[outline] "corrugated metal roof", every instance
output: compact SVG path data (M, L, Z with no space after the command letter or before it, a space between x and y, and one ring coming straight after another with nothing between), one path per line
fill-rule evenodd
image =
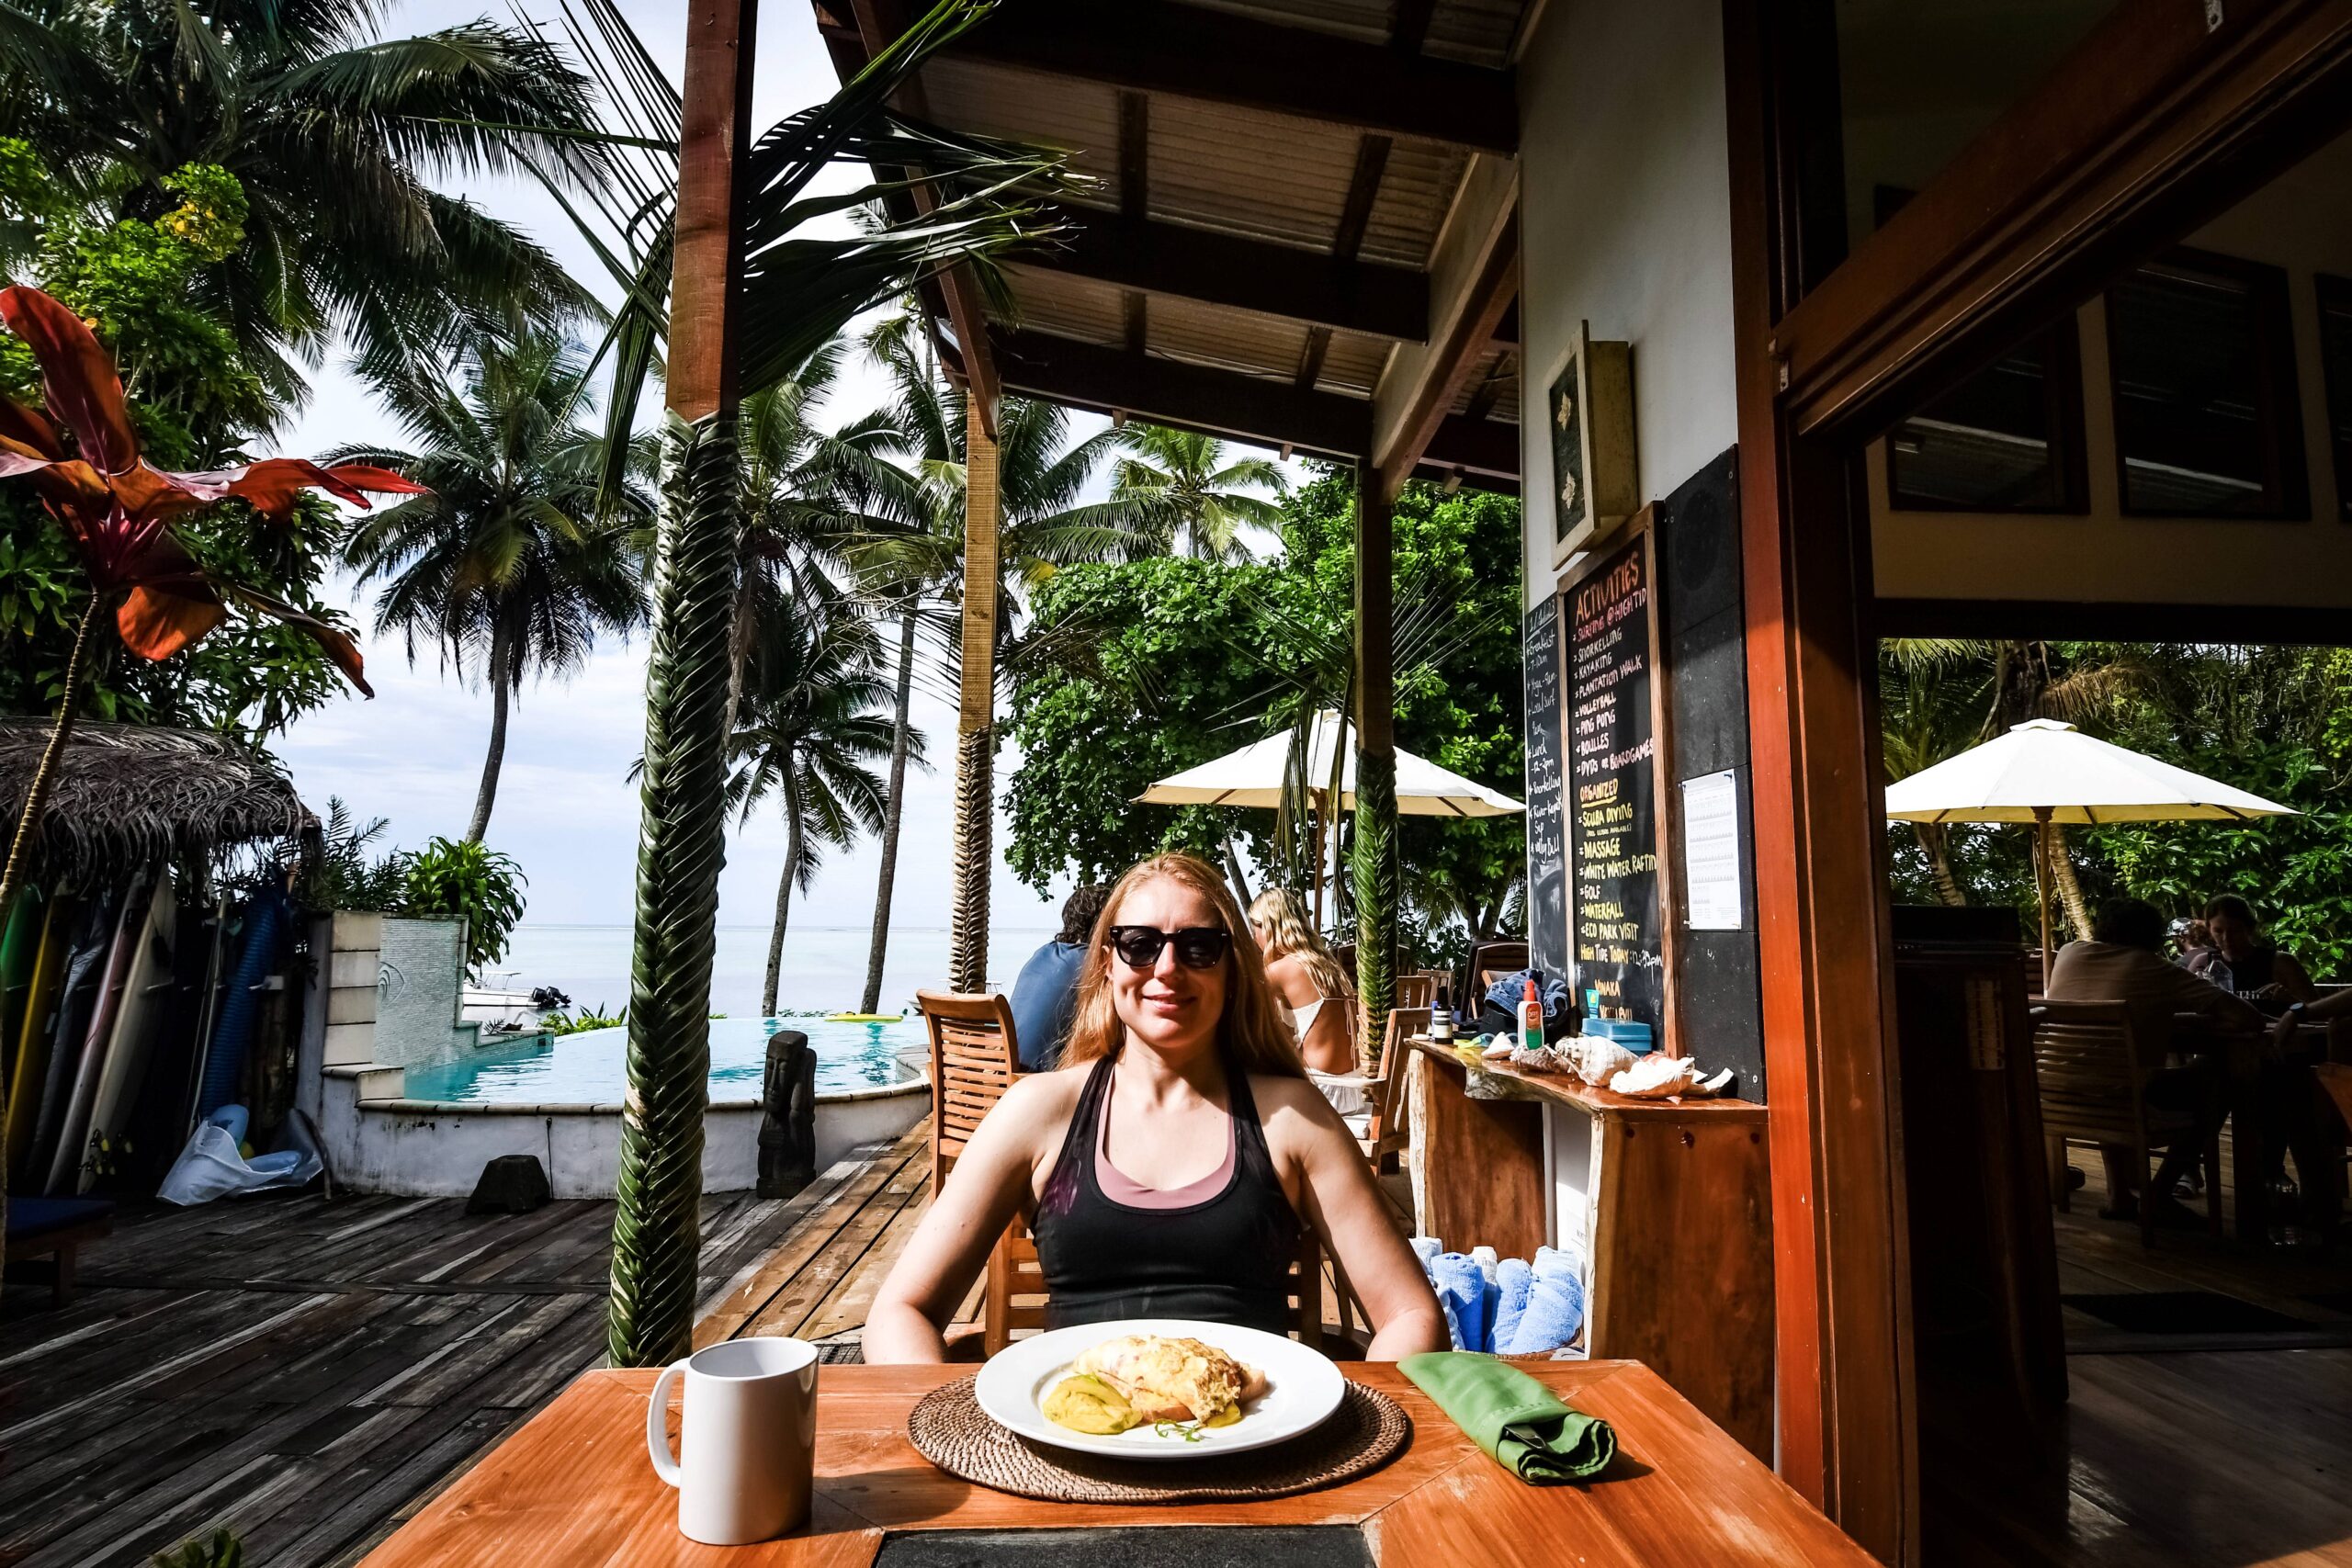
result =
M1335 243L1365 137L1354 127L1156 92L1149 104L1147 210L1150 219L1328 254ZM930 116L948 128L1067 148L1074 170L1101 183L1084 204L1115 211L1119 199L1120 92L1108 85L956 56L929 62L922 76ZM1145 346L1150 355L1285 383L1295 383L1311 333L1306 322L1163 295L1147 300ZM1363 261L1424 269L1469 165L1469 154L1453 146L1394 137L1357 253ZM1128 343L1125 290L1071 274L1012 265L1006 270L1023 329L1120 349ZM1423 47L1429 54L1488 65L1504 64L1528 0L1437 0ZM1371 43L1387 40L1396 0L1180 0L1187 4ZM1396 348L1389 340L1335 331L1322 348L1315 386L1323 392L1369 399ZM1505 380L1487 400L1489 419L1515 419L1516 354L1488 352L1469 379L1454 408L1464 412L1490 375Z
M1422 49L1430 54L1490 66L1505 64L1526 0L1441 0L1432 12ZM1396 12L1395 0L1181 0L1185 4L1280 24L1327 32L1363 42L1384 43L1389 39Z

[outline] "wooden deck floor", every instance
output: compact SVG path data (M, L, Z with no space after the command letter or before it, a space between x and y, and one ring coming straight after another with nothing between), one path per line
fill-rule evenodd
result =
M2071 1395L2062 1451L2035 1461L2013 1433L1984 1432L1964 1459L1935 1467L1927 1478L1928 1568L2250 1568L2254 1563L2352 1568L2352 1257L2301 1249L2258 1259L2199 1232L2161 1232L2155 1247L2143 1247L2135 1224L2097 1218L2106 1190L2095 1155L2075 1155L2087 1183L2056 1222L2062 1296L2193 1292L2222 1293L2309 1326L2280 1334L2132 1335L2070 1305L2064 1312Z
M0 1302L0 1564L132 1564L220 1523L238 1530L254 1568L296 1568L352 1561L479 1452L602 1356L611 1203L559 1201L527 1216L467 1217L462 1201L303 1195L126 1213L109 1239L85 1251L78 1298L58 1312L39 1285L10 1289ZM704 1205L706 1300L816 1205L729 1198Z

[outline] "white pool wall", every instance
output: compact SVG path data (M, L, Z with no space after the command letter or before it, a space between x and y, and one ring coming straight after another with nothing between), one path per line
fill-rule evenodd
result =
M321 1133L333 1179L349 1190L423 1197L470 1195L486 1162L506 1155L531 1155L542 1161L556 1198L612 1198L617 1186L622 1107L617 1104L485 1104L413 1100L400 1095L401 1068L372 1066L326 1067L322 1087ZM820 1094L815 1110L816 1167L822 1170L860 1145L900 1136L929 1113L930 1086L919 1077L908 1083ZM762 1106L753 1100L715 1103L706 1112L701 1171L706 1192L748 1191L756 1187Z

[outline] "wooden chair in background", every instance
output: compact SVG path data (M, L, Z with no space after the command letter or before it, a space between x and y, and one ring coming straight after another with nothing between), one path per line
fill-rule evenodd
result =
M2068 1141L2128 1148L2139 1179L2139 1219L2143 1246L2154 1246L2155 1209L2148 1160L2197 1134L2193 1113L2150 1108L2143 1094L2149 1057L2126 1004L2038 1000L2030 1010L2034 1058L2052 1191L2061 1212L2070 1209L2065 1148ZM2209 1227L2217 1236L2222 1230L2218 1129L2206 1137L2200 1155L2205 1180Z
M932 1129L932 1192L935 1201L956 1160L982 1119L1011 1087L1020 1070L1016 1028L1006 998L997 995L973 995L918 990L917 1000L929 1034L934 1097ZM990 1251L983 1290L982 1320L986 1352L992 1355L1010 1343L1013 1328L1043 1326L1042 1282L1032 1292L1041 1299L1023 1301L1024 1281L1036 1275L1036 1254L1025 1224L1016 1219Z
M1438 982L1425 973L1416 971L1400 974L1394 980L1393 1007L1428 1010L1433 1006Z
M1410 1143L1404 1093L1410 1056L1407 1039L1429 1032L1432 1009L1425 1007L1392 1009L1385 1029L1380 1060L1366 1088L1372 1109L1357 1139L1377 1180L1386 1156L1403 1153Z

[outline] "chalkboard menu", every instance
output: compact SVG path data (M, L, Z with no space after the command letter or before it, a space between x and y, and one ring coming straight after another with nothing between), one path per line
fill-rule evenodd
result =
M1664 942L1658 848L1660 844L1653 683L1657 668L1651 540L1645 528L1565 589L1568 631L1566 690L1569 806L1575 881L1573 931L1579 989L1597 992L1601 1016L1647 1022L1655 1043L1665 1046Z
M1528 936L1531 962L1554 975L1566 976L1569 966L1562 757L1561 666L1559 624L1555 602L1548 598L1528 613L1523 624L1526 825L1528 863Z

